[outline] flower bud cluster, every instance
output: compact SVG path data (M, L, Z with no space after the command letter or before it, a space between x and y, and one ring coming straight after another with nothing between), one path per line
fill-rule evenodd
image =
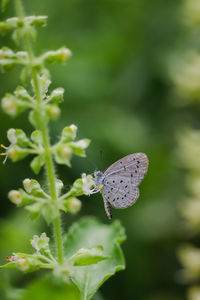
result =
M91 175L82 174L82 178L77 179L73 184L70 190L66 193L62 194L62 190L64 186L62 181L60 179L56 179L55 186L56 184L57 204L51 199L50 195L46 193L37 180L27 178L23 180L23 185L24 189L21 188L17 190L11 190L8 195L9 200L19 207L24 206L27 211L29 212L32 219L36 218L41 214L49 225L58 215L59 210L73 214L77 214L80 210L82 205L80 200L76 197L83 195L89 195L95 192L95 183Z
M34 235L30 242L32 246L36 251L34 254L18 253L13 253L13 255L6 258L8 262L7 266L11 264L14 268L15 267L24 272L32 272L40 268L51 268L53 269L57 263L56 260L51 253L49 245L49 239L46 234L47 233L42 233L40 236L36 235Z
M83 157L85 157L85 150L89 145L91 140L87 139L82 139L78 141L75 141L77 131L77 127L73 124L70 126L65 127L62 131L60 140L57 144L53 146L54 152L53 150L55 161L59 164L64 164L70 167L71 167L71 163L70 163L73 153L78 156Z

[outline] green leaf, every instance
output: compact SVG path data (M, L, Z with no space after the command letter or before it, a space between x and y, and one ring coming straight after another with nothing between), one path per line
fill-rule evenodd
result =
M72 157L72 155L73 153L71 148L70 148L68 144L63 144L59 145L58 143L58 145L55 149L54 154L54 158L56 162L56 163L61 164L68 165L66 166L71 167L70 161Z
M107 225L101 224L97 219L88 217L82 219L77 223L76 223L70 228L69 232L66 236L64 242L64 248L65 258L69 258L81 248L88 247L94 248L100 244L103 246L104 252L103 252L106 257L110 257L107 260L99 262L99 263L87 266L80 266L74 267L74 271L71 277L73 282L76 284L80 291L82 296L86 295L85 299L89 300L94 295L97 290L106 280L117 272L125 268L125 264L123 254L120 245L125 239L125 233L123 228L119 221L114 221L111 225Z
M63 88L57 88L53 90L50 95L48 99L48 100L52 99L50 100L57 104L63 102L63 98L64 90Z
M75 139L77 131L77 126L73 124L72 125L64 127L62 131L61 137L61 141L62 143L66 142L70 142Z
M95 246L97 247L89 248L82 248L77 251L68 261L68 262L73 263L74 266L82 266L86 265L95 264L99 262L108 258L103 255L103 246Z
M81 178L80 178L76 180L75 181L73 184L72 188L70 190L70 194L76 196L84 195L83 194L83 182Z
M35 219L40 215L43 204L44 203L37 202L36 203L26 206L25 209L29 211L32 221L33 220Z
M21 129L16 129L15 134L16 139L17 139L16 143L21 147L25 147L30 145L30 142L24 131Z
M72 149L77 156L85 157L85 149L89 146L90 142L90 140L88 139L83 139L76 142L73 142L69 144Z
M48 225L58 216L58 211L59 210L55 209L55 204L53 205L47 204L49 205L45 205L42 207L42 211L41 211L44 218Z
M24 101L28 101L32 100L32 98L24 87L20 86L19 86L15 89L14 94L15 96L20 99Z
M24 18L26 23L30 25L45 26L46 26L48 16L44 16L44 15L42 16L28 16Z
M44 157L43 155L39 155L35 157L34 156L33 160L32 160L30 165L33 170L35 173L36 174L38 174L39 173L41 168L44 164L45 160L44 162Z
M36 130L32 132L31 136L31 140L37 144L38 145L42 145L43 143L42 132L40 130Z
M12 262L10 262L6 264L0 266L0 269L7 269L10 268L8 269L12 268L16 268L16 263Z
M37 297L37 300L51 300L49 299L58 300L79 300L81 299L80 294L76 286L68 282L68 283L58 282L54 280L49 276L45 276L45 277L37 279L29 284L25 292L23 297L19 300L35 300Z
M38 111L35 110L35 111L32 110L29 114L29 119L30 123L34 126L32 127L39 128L40 124L40 120L39 116ZM44 122L45 124L48 120L48 118L45 110L44 110L42 111L41 112L42 116L41 116L43 124Z

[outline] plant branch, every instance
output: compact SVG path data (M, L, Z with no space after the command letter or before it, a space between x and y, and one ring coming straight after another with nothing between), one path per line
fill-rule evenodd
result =
M57 205L56 185L55 182L56 178L54 166L52 158L50 140L47 125L44 119L43 114L42 96L40 90L40 84L38 75L38 71L34 65L34 53L32 47L30 38L28 32L24 36L24 44L29 57L30 66L32 74L33 84L35 92L36 100L36 110L38 114L40 124L40 129L42 133L43 141L45 152L45 162L48 184L51 197L55 204L55 210L57 210L57 217L53 220L54 226L55 237L58 261L61 265L63 262L63 254L62 235L60 214ZM23 8L21 0L15 0L16 8L18 16L23 23L24 15Z

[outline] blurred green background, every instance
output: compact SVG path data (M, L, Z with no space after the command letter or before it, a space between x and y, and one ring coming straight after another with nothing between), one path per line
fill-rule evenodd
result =
M177 141L176 134L186 126L200 127L198 103L194 101L188 105L182 105L182 96L174 91L173 71L174 63L181 52L187 48L189 43L191 47L198 49L198 42L192 39L188 42L190 34L182 19L183 1L145 0L72 0L67 1L37 0L24 2L27 14L48 15L48 26L39 30L35 49L38 54L44 51L58 48L63 45L69 47L73 53L71 60L65 65L50 65L52 77L52 88L65 87L65 102L61 105L62 114L60 120L51 124L52 143L57 139L63 127L75 123L79 129L79 138L88 137L92 142L87 152L88 159L73 157L73 169L62 166L57 167L57 171L67 188L82 172L93 173L95 165L102 170L121 157L134 152L145 152L149 158L149 171L140 187L141 195L134 206L125 210L113 210L113 219L119 218L126 229L127 239L123 246L127 266L125 271L118 273L104 284L100 290L99 299L122 299L149 300L175 300L184 299L186 285L180 282L179 273L181 266L176 255L177 248L185 238L182 219L179 212L178 207L185 190L184 172L177 163ZM7 199L7 191L20 187L24 178L35 177L29 167L30 159L26 159L13 165L9 160L5 165L0 164L0 196L1 200L0 221L0 261L4 264L4 257L15 251L25 251L30 248L29 239L34 233L39 234L43 230L50 231L42 220L32 222L23 209L17 209ZM63 224L66 230L70 224L84 215L95 215L105 223L109 223L105 214L101 194L81 198L83 206L81 213L75 217L64 215ZM28 123L26 113L13 120L0 111L1 126L0 131L0 141L6 145L6 131L12 127L25 129L28 135L32 129ZM0 96L12 91L19 83L19 68L14 68L11 72L0 74ZM23 276L11 270L5 274L12 279L15 286L22 287L32 279L36 278L37 274ZM1 20L14 15L14 6L11 1L5 14L1 14ZM1 44L16 48L9 38L1 37ZM1 277L0 286L5 286L5 282L9 284L7 278ZM39 179L44 182L42 171ZM103 154L101 160L100 150Z

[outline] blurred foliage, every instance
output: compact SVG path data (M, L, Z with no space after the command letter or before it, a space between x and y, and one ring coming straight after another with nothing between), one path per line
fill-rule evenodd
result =
M200 127L199 114L199 68L199 5L198 0L153 0L115 0L83 1L79 0L69 1L35 0L26 2L26 13L49 15L48 27L40 29L36 47L38 53L50 48L55 49L64 44L72 49L73 59L63 67L51 65L53 88L62 85L65 89L65 100L61 107L61 118L52 127L53 134L52 139L56 139L62 128L68 124L73 123L79 126L79 135L89 137L92 141L88 154L88 161L76 157L72 159L74 167L72 171L63 166L58 167L66 187L83 172L93 172L95 163L102 170L121 157L130 153L139 152L146 152L150 162L149 171L140 187L141 195L134 207L124 210L113 210L113 218L120 218L127 231L127 241L123 247L126 259L126 271L120 273L103 285L99 297L104 299L175 300L184 299L186 284L179 271L181 267L176 255L177 249L182 242L187 243L193 241L198 248L198 205L199 173L195 170L198 165L198 131ZM28 159L14 165L9 161L0 168L1 183L0 195L1 199L0 254L1 260L13 250L25 252L27 240L34 233L40 233L45 225L42 222L40 229L33 229L34 224L30 223L28 214L22 213L20 207L17 211L7 198L8 190L17 188L25 177L34 177L28 166L30 161ZM1 299L13 299L14 287L28 285L34 275L36 283L28 289L26 299L30 299L31 289L45 289L46 283L42 284L36 274L27 278L15 270L8 270L12 285L6 294L2 292ZM83 200L81 214L96 215L106 222L101 195L93 195ZM26 113L15 120L0 112L1 123L0 140L6 145L6 130L11 127L20 128L26 122L26 133L30 134L32 129L26 120ZM1 85L0 96L4 96L5 92L12 92L20 82L18 77L19 71L18 66L9 73L0 74ZM199 287L195 284L188 290L188 299L193 300L199 299ZM191 227L179 214L179 207L188 214L196 225ZM0 14L2 19L13 15L13 4L11 0L5 15ZM75 217L69 216L63 220L64 226L68 227ZM1 37L1 44L14 47L6 37ZM5 287L8 278L1 277L0 285ZM193 190L189 197L196 203L187 202L186 195ZM103 150L103 160L100 159L99 150ZM191 126L197 130L191 131ZM177 150L177 141L180 146ZM194 167L189 167L192 162Z

